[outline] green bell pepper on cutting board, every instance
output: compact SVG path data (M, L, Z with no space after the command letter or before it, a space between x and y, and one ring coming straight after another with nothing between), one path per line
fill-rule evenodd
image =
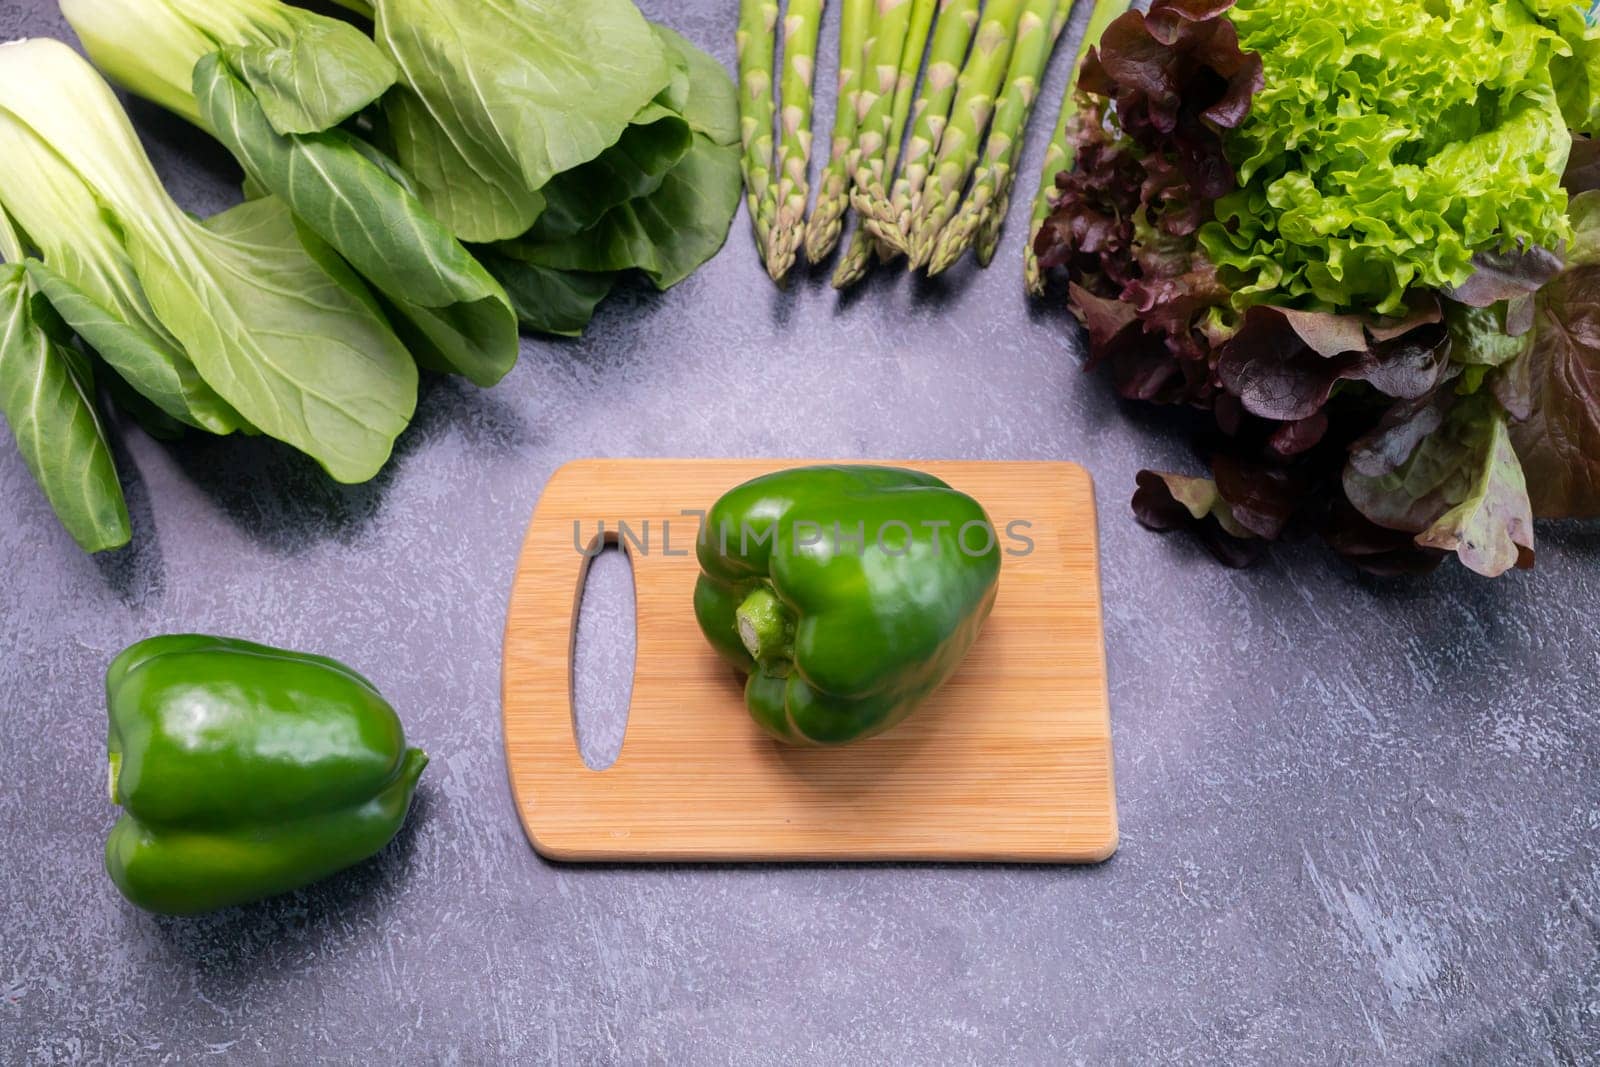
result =
M756 478L727 492L707 513L697 551L701 572L693 597L697 620L708 641L723 658L748 674L744 699L754 720L776 739L795 744L838 745L874 735L901 721L951 676L971 647L994 602L1001 559L993 527L979 503L931 475L905 469L859 465L797 467Z
M144 640L121 652L106 672L111 797L124 810L105 844L106 870L126 899L145 910L176 915L201 912L282 893L328 876L376 853L399 831L428 757L419 748L407 747L399 718L370 682L337 661L232 639L195 635L171 635Z

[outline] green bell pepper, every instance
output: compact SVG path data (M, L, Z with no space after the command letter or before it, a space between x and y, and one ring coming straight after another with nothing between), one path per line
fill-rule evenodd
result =
M144 909L169 914L197 913L286 892L332 874L378 852L400 830L427 757L419 748L408 748L396 713L367 680L337 661L232 639L195 635L153 637L127 648L106 672L111 797L124 810L105 844L106 871L127 900Z
M697 620L708 641L723 658L748 674L744 698L754 720L773 737L794 744L838 745L879 733L899 722L951 676L972 645L994 602L1001 557L993 527L979 503L933 476L900 468L839 465L795 468L757 478L727 492L707 513L696 553L702 570L693 595Z

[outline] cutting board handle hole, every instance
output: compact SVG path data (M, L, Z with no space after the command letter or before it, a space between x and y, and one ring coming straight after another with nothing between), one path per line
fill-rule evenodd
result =
M574 624L571 672L571 702L578 749L587 767L597 771L609 768L620 754L627 726L636 656L636 601L632 561L608 530L602 542L585 560Z

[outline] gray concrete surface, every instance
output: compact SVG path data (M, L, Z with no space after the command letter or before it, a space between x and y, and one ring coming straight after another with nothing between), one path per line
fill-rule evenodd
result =
M132 548L87 559L57 527L9 443L0 453L0 1061L458 1062L975 1063L1584 1062L1600 1047L1600 681L1597 677L1600 529L1541 528L1538 570L1489 583L1453 568L1416 583L1368 582L1313 548L1288 549L1249 573L1221 570L1192 545L1140 531L1126 507L1137 468L1188 463L1183 436L1079 371L1075 329L1061 312L1028 309L1018 283L1021 231L1014 218L995 268L925 285L886 273L842 301L816 275L779 294L760 275L742 215L724 253L673 293L620 292L580 343L527 342L522 364L493 392L434 379L391 467L370 486L339 488L280 447L238 439L163 446L123 427L119 452L137 532ZM561 866L540 861L521 835L507 794L498 715L498 656L509 577L525 522L545 479L563 460L588 455L791 455L1077 459L1097 477L1123 848L1098 868L907 866ZM408 827L381 857L305 892L201 919L155 919L125 905L101 872L100 845L115 816L104 795L101 671L116 650L150 633L193 628L335 654L375 678L433 758ZM196 134L143 106L134 112L161 171L186 206L211 211L233 197L232 168ZM732 2L642 5L731 63ZM583 652L583 700L620 707L627 649L597 643ZM0 0L0 36L68 34L48 0ZM607 595L585 611L585 636L611 634L627 620L625 565L605 563ZM585 732L586 747L615 746L616 719ZM1059 55L1045 98L1055 99L1066 65Z

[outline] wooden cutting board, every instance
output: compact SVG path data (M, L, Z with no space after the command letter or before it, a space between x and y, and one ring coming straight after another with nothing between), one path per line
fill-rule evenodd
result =
M675 860L879 860L1097 862L1113 854L1117 838L1093 495L1089 475L1077 465L1049 462L902 462L937 476L983 503L1006 548L1022 553L1022 543L1003 536L1012 520L1028 521L1032 552L1004 556L996 605L972 651L952 679L904 723L878 737L838 749L793 748L768 739L750 720L743 706L742 677L717 658L698 631L692 609L698 519L682 512L707 509L725 490L760 474L811 460L594 460L570 462L552 475L534 512L514 579L504 645L503 716L510 781L524 829L541 855L570 861ZM614 765L597 772L586 767L576 743L570 674L577 609L587 561L575 546L591 544L603 519L608 542L624 520L635 538L622 540L633 567L637 616L635 672L624 740ZM649 543L635 543L648 521Z

